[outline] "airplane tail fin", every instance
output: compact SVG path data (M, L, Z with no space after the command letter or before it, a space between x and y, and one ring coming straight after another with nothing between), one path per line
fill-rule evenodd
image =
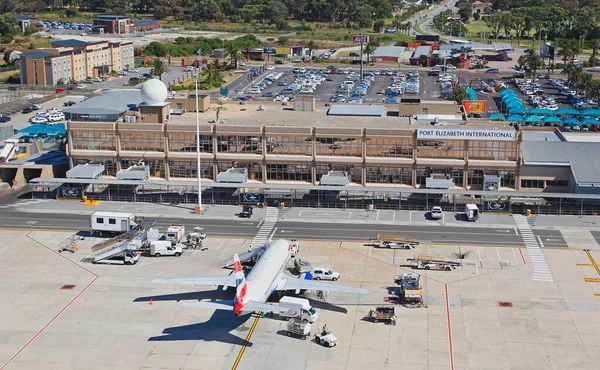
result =
M242 309L245 303L245 297L247 289L247 283L245 277L238 254L234 254L234 271L236 282L236 295L234 299L234 304L233 309L235 314L239 316L242 312Z

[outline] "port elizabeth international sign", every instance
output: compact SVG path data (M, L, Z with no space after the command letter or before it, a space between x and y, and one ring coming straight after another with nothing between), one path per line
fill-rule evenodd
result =
M417 132L417 139L435 139L464 140L479 140L502 141L514 141L516 138L516 130L502 130L468 129L455 129L451 128L431 129L426 129L420 128Z

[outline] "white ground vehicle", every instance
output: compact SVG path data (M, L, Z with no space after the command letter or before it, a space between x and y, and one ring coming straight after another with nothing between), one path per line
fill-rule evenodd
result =
M185 234L185 225L172 225L167 228L166 235L167 240L171 242L172 245L175 245L181 242Z
M36 124L45 124L49 122L49 119L45 116L36 116L31 119L31 123Z
M338 342L338 338L334 335L333 335L331 331L327 331L325 332L321 332L315 335L315 342L324 346L328 347L332 347L336 346Z
M290 311L280 313L281 317L293 318L301 320L305 320L312 323L318 318L318 314L316 310L312 307L307 299L287 296L285 296L280 299L279 304L280 307L288 308Z
M66 118L65 117L63 113L53 113L48 116L48 120L51 122L57 122L62 121Z
M418 241L410 240L407 237L398 235L385 233L380 233L376 239L370 239L371 241L375 241L379 242L378 248L394 248L408 249L415 248L419 243Z
M442 219L443 217L443 212L441 207L437 207L437 206L431 209L430 215L431 219L435 220Z
M336 281L340 278L340 274L338 272L334 272L329 269L328 269L321 267L315 267L313 271L313 279L318 280L327 280Z
M152 241L150 245L150 254L155 257L166 256L170 255L179 257L183 253L183 249L179 246L173 246L170 241L159 240L157 241Z
M301 259L298 259L294 260L294 266L296 270L300 273L312 272L312 267L310 263L310 262Z
M291 337L292 335L299 336L304 340L310 335L311 328L311 324L305 321L298 319L291 319L287 325L287 335Z
M95 231L113 233L124 233L138 226L137 225L135 215L132 213L104 212L96 212L91 215L90 225L90 229L92 233Z
M300 246L299 245L299 241L291 239L293 240L290 240L291 256L291 257L295 257L296 255L299 251Z
M465 214L467 218L467 220L471 221L475 221L478 220L479 216L479 211L477 205L473 204L466 204L465 209Z
M133 265L137 263L139 259L139 255L133 251L127 251L120 253L111 257L97 261L94 261L95 264L116 264Z

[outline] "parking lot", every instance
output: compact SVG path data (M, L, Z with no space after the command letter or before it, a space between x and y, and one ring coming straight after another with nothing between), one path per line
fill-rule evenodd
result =
M299 75L313 75L321 72L325 79L312 93L289 93L283 95L308 96L314 96L317 102L329 102L332 96L343 96L348 100L353 93L353 89L340 91L342 83L352 76L356 76L360 73L358 68L339 69L337 73L324 73L326 69L307 69L305 73L294 73L292 69L284 68L278 68L274 70L269 70L250 84L232 92L236 96L252 96L252 100L265 101L271 101L281 93L287 87L293 84ZM392 83L394 77L390 74L382 75L383 71L388 70L392 73L399 71L399 69L386 68L378 70L364 69L365 73L373 72L374 79L367 90L362 103L369 104L385 102L387 96L383 93ZM441 93L440 84L436 76L427 76L427 71L419 70L419 93L405 93L404 97L427 99L438 99ZM259 93L250 92L253 87L260 84L266 76L281 73L281 77L275 80ZM411 70L402 69L403 73L408 76Z

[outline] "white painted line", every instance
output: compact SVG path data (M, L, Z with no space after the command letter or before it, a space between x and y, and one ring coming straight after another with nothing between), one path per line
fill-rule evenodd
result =
M257 226L257 228L260 228L261 224L262 226L263 221L262 219Z
M272 234L271 234L269 239L273 239L272 238L275 233L277 229L278 228L274 228Z
M513 257L515 265L517 265L517 260L515 252L515 249L514 248L510 249L512 250Z
M412 211L409 211L409 222L412 222Z
M478 245L477 249L479 260L480 262L481 260L481 258L480 249Z
M501 262L501 260L498 247L495 247L497 253L498 261Z
M538 238L539 242L541 248L544 248L545 247L542 241L540 236L536 237Z
M391 221L395 222L396 215L396 211L393 211L393 220Z
M518 230L517 228L514 228L515 234L518 235L519 235Z
M378 221L380 214L380 210L377 210L377 214L376 221Z

